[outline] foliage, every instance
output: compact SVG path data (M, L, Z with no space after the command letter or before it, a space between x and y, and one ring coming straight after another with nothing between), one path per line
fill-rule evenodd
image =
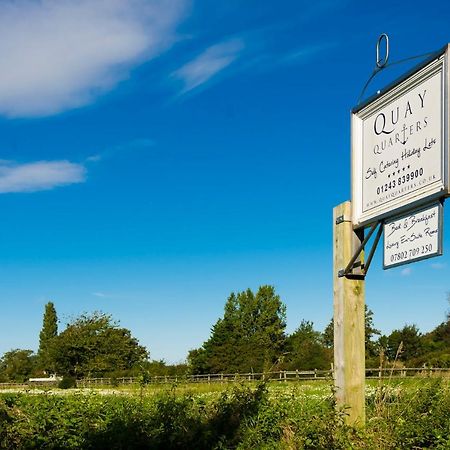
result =
M58 333L57 315L55 307L52 302L48 302L45 306L42 328L39 335L38 364L46 373L54 372L54 363L49 353L51 344L56 337Z
M428 336L431 341L441 347L450 347L450 315L447 320L436 327Z
M28 449L35 448L58 449L156 449L166 450L194 448L199 450L218 448L235 448L240 439L243 424L247 418L257 413L265 395L264 384L255 389L237 385L209 403L190 394L178 395L173 389L151 397L103 397L95 395L79 395L65 396L45 395L37 396L17 395L0 398L0 413L3 425L0 429L0 447L11 449Z
M111 316L100 312L89 314L84 314L73 320L62 333L52 340L49 353L59 374L69 375L77 378L89 376L100 376L111 371L128 369L146 360L148 353L144 347L140 346L137 340L131 336L131 332L125 328L121 328L113 322Z
M323 369L329 369L332 358L330 350L324 346L321 333L314 330L312 322L303 320L297 330L287 338L286 349L286 354L284 366L287 370L295 370L300 368L304 370Z
M37 356L30 350L15 349L5 353L0 360L0 382L15 381L22 382L34 375L41 375L43 370L73 377L104 376L115 378L143 375L147 377L210 373L245 373L281 369L297 370L327 369L333 356L333 320L329 323L322 334L315 331L311 322L303 320L295 331L287 337L285 333L286 309L272 286L261 286L255 294L250 290L230 295L225 305L224 314L212 327L210 338L199 348L189 352L186 364L167 364L162 360L149 362L147 350L138 343L129 330L119 327L109 315L99 312L81 315L70 322L65 330L58 335L56 310L52 301L46 304L39 340L39 350ZM374 338L380 333L373 325L373 312L365 306L366 367L376 367L380 364L397 364L419 367L423 366L450 367L450 313L447 314L446 320L429 333L421 334L415 325L407 325L379 338L376 342Z
M380 335L380 331L374 327L373 318L373 311L365 304L365 341L366 357L371 358L378 355L378 350L376 342L374 340L374 336ZM333 348L334 342L334 324L333 317L326 327L322 335L324 345L328 348Z
M370 422L369 435L378 445L369 448L398 449L438 449L442 450L450 448L450 385L441 379L423 380L412 388L402 384L382 386L382 389L378 389L373 401L369 403L368 413L377 419Z
M5 353L0 360L0 380L5 382L9 381L18 382L22 382L27 381L34 371L36 363L36 357L32 350L15 349Z
M447 320L439 325L433 330L431 332L424 335L421 340L422 350L421 354L414 356L413 361L416 365L421 365L425 364L436 367L450 367L450 312L447 316Z
M448 313L445 321L438 325L435 329L428 333L422 335L415 325L406 325L400 329L393 330L389 336L381 336L378 342L378 346L385 354L388 360L393 361L397 359L403 364L414 367L428 366L441 367L450 367L450 313Z
M63 389L68 389L76 387L76 379L73 377L68 376L64 376L58 385L58 388Z
M141 366L141 369L147 371L150 376L181 376L186 375L188 371L188 367L186 363L172 364L168 364L163 360L154 360L150 361L144 361Z
M270 369L277 361L283 351L285 343L286 309L272 286L261 286L255 295L250 289L236 294L232 293L225 304L224 315L213 327L210 338L203 344L202 348L190 352L188 358L193 373L248 372L259 372Z
M367 305L365 305L365 341L366 357L368 358L376 356L378 354L378 350L373 337L378 336L381 334L379 330L374 327L373 320L373 312L369 309Z
M332 318L324 330L322 334L322 341L326 348L333 349L334 345L334 319Z
M203 347L197 349L193 349L188 352L187 362L190 374L204 374L208 373L210 369L210 365L208 359L208 355L205 349L206 342L205 344L204 342Z
M401 329L394 329L387 339L386 356L392 361L396 358L401 361L406 361L418 356L423 353L423 349L421 335L418 329L415 325L406 325Z
M268 385L262 382L253 387L238 385L225 388L222 392L180 393L175 386L156 395L132 396L107 396L92 394L42 395L0 394L0 448L14 449L112 449L195 449L199 450L220 449L324 449L388 450L413 448L442 450L450 448L450 387L447 381L422 379L419 384L404 383L379 385L368 389L367 423L365 429L349 427L345 423L345 410L336 410L330 386L316 382L313 386L290 384Z

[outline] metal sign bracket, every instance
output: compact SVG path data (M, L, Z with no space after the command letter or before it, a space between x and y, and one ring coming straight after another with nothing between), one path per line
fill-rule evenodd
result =
M436 54L438 52L430 52L423 54L409 57L396 61L392 63L388 63L389 60L390 50L389 36L385 33L382 33L379 37L376 44L376 54L375 67L372 73L363 88L359 96L357 104L358 106L360 104L365 93L370 83L373 79L381 70L416 59L422 59ZM381 46L384 46L384 55L380 57L381 53Z
M349 279L360 279L364 280L367 274L383 230L382 221L380 221L373 224L370 229L346 267L338 271L338 277L345 277ZM378 226L378 230L374 242L371 248L366 262L356 261L361 254L369 240ZM336 225L343 222L345 217L339 216L336 220ZM360 268L359 273L354 273L354 269L358 268Z

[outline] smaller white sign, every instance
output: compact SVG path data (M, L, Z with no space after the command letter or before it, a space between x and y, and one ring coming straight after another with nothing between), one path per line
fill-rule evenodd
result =
M427 258L442 255L442 205L439 203L421 209L409 214L384 222L384 253L383 268L385 269Z

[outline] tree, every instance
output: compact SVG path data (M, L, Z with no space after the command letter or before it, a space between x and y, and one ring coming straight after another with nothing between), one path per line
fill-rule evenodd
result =
M436 367L450 367L450 314L446 321L440 324L433 330L422 337L422 346L423 354L414 360L415 365L421 365L425 364Z
M202 347L197 349L193 349L188 352L187 362L190 374L205 374L209 372L209 365L204 347Z
M439 325L430 333L432 337L435 342L441 342L443 346L445 346L450 347L450 317L449 317L446 322L443 322Z
M423 353L422 341L422 337L416 325L406 325L401 329L393 330L392 333L388 336L386 353L389 359L392 361L397 357L398 360L405 361L418 357Z
M413 367L419 367L424 365L438 367L450 367L450 311L446 316L447 320L438 325L435 329L425 334L421 334L416 325L406 325L401 329L393 330L389 336L381 336L378 341L378 346L384 350L386 356L391 362L397 359ZM450 294L448 299L450 302Z
M42 328L39 335L38 364L46 372L54 371L54 364L49 354L49 350L52 340L57 336L58 330L56 309L52 302L48 302L45 306Z
M330 349L333 349L334 345L334 320L333 317L324 330L322 334L322 339L325 346Z
M26 382L35 368L36 357L32 350L15 349L5 353L0 360L0 377L3 381Z
M203 345L201 349L194 350L189 353L189 360L190 368L193 373L246 372L259 372L270 369L277 361L283 350L285 342L286 309L272 286L261 286L255 295L250 289L236 294L232 293L226 301L223 318L220 318L212 328L210 337Z
M287 338L286 351L286 368L290 370L303 369L303 370L322 369L329 369L332 358L330 349L325 347L321 333L313 329L313 322L302 320L301 324L294 333Z
M73 376L78 378L88 376L101 376L113 371L129 369L148 359L148 351L131 336L131 332L124 328L120 328L117 323L113 322L111 316L100 312L95 312L91 314L84 314L70 322L65 330L52 340L50 354L58 373Z
M378 348L376 343L373 338L377 335L380 335L380 331L374 327L373 320L373 312L365 304L365 344L366 358L368 358L376 356L378 352ZM332 318L325 329L322 335L322 338L325 346L329 348L333 348L334 342L334 323Z
M446 316L446 320L439 325L429 334L431 338L435 343L439 343L438 345L443 348L444 347L450 347L450 309ZM450 294L449 292L447 299L450 304Z
M365 341L366 357L372 357L377 356L378 352L377 346L375 341L373 340L374 336L378 336L381 334L378 329L374 328L373 319L373 312L365 304Z

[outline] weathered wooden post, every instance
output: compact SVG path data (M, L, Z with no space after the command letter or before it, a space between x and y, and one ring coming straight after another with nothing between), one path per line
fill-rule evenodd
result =
M351 204L348 200L333 209L333 234L334 320L334 376L336 392L337 407L349 407L347 420L348 424L357 424L364 425L365 420L365 293L363 277L353 279L338 276L338 272L347 266L361 242L361 237L353 230Z

